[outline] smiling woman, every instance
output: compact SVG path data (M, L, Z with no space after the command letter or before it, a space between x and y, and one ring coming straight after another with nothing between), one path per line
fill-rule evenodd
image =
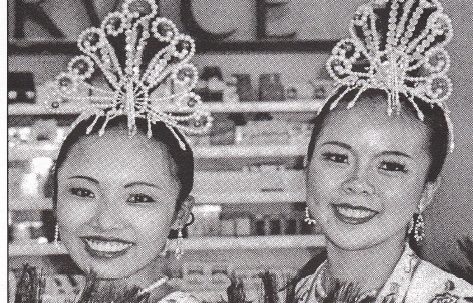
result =
M342 302L405 302L409 303L464 302L473 298L473 286L462 279L446 272L419 258L415 251L425 233L422 213L431 202L440 182L439 175L447 155L453 148L453 132L445 102L451 91L450 81L445 75L449 65L449 56L442 48L451 38L451 24L438 1L395 1L374 1L359 8L351 24L352 37L338 43L327 63L328 72L337 82L336 88L316 117L307 156L306 178L307 182L307 223L319 222L326 239L327 254L325 262L313 266L313 261L304 267L295 283L296 297L299 302L340 302L332 298L342 296ZM348 288L351 293L351 300L345 300ZM340 288L341 283L349 286Z
M182 150L173 133L162 123L152 124L153 138L146 137L148 123L143 119L136 119L137 133L129 137L126 116L116 118L108 123L106 132L101 137L97 134L99 127L92 129L89 135L84 135L92 120L81 121L71 132L65 140L59 152L54 173L54 201L60 235L73 260L85 271L94 271L99 278L118 279L123 283L146 288L164 277L168 263L166 256L167 240L171 230L181 230L188 220L194 200L189 196L193 181L193 158L191 149ZM170 294L172 290L163 284L153 290L154 297L160 298Z
M327 260L298 283L297 294L303 302L319 302L337 280L358 285L364 297L381 298L385 297L406 302L430 302L437 296L473 296L473 287L463 280L445 272L425 261L418 258L413 250L423 233L416 218L422 213L432 200L440 181L439 174L448 150L448 128L440 107L419 104L425 116L424 122L419 120L411 103L401 98L402 111L394 115L386 115L386 95L378 90L368 89L358 97L359 104L348 110L344 105L351 101L355 93L346 95L337 108L330 110L334 97L326 105L317 117L308 151L307 182L307 203L309 211L321 225L327 240ZM404 264L410 264L407 271L403 269ZM393 287L399 289L393 293Z
M73 260L86 273L109 286L101 293L86 286L82 295L94 294L99 298L85 298L79 302L155 302L195 302L195 297L176 290L167 284L170 238L177 238L175 249L176 256L180 256L183 230L189 221L194 200L189 194L193 188L194 168L193 153L184 134L204 132L210 128L211 115L197 108L202 101L192 91L198 80L197 68L189 62L195 51L195 41L189 36L180 34L173 22L158 15L159 8L154 0L125 0L121 10L107 15L99 27L88 28L79 36L78 46L83 54L70 59L67 71L60 74L48 87L50 95L46 104L53 110L68 102L77 102L84 110L74 122L61 145L53 172L53 202L57 219L56 238L60 237ZM162 110L172 104L182 114L176 115ZM138 297L130 300L127 289L132 289Z

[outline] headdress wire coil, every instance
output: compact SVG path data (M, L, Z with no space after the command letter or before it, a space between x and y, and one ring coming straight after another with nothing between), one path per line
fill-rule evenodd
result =
M49 90L51 95L45 106L60 109L65 100L80 107L82 113L73 124L71 129L79 122L94 116L94 122L87 128L89 134L100 117L104 117L104 122L99 131L99 136L104 133L107 123L116 116L126 115L129 134L133 135L136 131L135 118L145 118L148 123L148 136L152 137L151 124L159 121L164 123L172 132L180 144L181 148L185 149L185 143L174 129L182 131L184 138L186 133L196 134L205 132L211 127L212 119L209 113L199 108L202 102L199 96L192 91L198 81L198 70L189 62L195 53L195 42L189 35L180 34L172 21L158 16L158 7L154 0L126 0L121 11L109 13L98 28L94 27L84 30L78 38L77 45L83 54L76 56L70 60L67 71L59 74Z
M450 58L445 48L453 36L453 32L451 20L443 11L441 3L437 0L374 0L369 3L359 7L350 24L350 38L339 41L334 48L326 64L327 69L330 75L335 81L335 89L325 103L337 96L331 105L331 109L335 108L344 95L352 91L358 90L355 96L348 104L348 108L353 107L361 94L366 90L371 88L380 89L387 93L387 113L399 112L401 107L400 94L404 95L414 107L420 120L424 120L424 115L419 108L416 100L420 100L432 106L439 106L443 111L449 130L450 152L454 149L453 128L446 103L452 92L452 82L447 75L450 65ZM383 13L388 14L388 24L380 25L380 20L386 18Z

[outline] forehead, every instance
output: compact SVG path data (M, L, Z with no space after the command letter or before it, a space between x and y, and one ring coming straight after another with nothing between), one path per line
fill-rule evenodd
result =
M387 114L387 104L385 100L379 100L377 103L372 100L359 100L353 108L347 109L342 104L327 115L318 139L318 143L333 140L340 141L360 150L367 149L379 152L390 150L391 151L401 151L409 154L426 153L429 141L429 131L427 126L411 113L401 109L399 113Z
M66 159L60 169L59 173L67 175L74 174L93 176L99 179L106 180L126 181L139 179L161 181L169 180L172 176L173 163L167 148L164 144L137 132L134 136L129 136L125 129L108 129L101 137L96 134L81 137L72 147L68 153Z

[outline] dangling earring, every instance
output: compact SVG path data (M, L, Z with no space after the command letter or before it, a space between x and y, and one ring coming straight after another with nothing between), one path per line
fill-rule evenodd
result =
M414 239L418 242L422 241L424 239L425 235L425 225L423 217L421 213L420 212L417 214L415 214L414 228L413 233Z
M178 231L177 242L175 251L175 255L176 259L180 259L184 252L183 251L182 242L183 237L182 228L179 228Z
M164 247L160 254L161 256L165 257L169 254L167 253L174 251L174 252L176 259L179 259L183 254L183 246L182 242L183 236L182 228L177 229L177 238L175 239L166 239L166 242Z
M418 213L415 213L413 216L410 228L409 229L409 233L412 234L417 243L421 242L424 239L425 235L425 224L420 207L419 205L418 208Z
M56 247L59 247L59 241L58 243L59 235L59 227L57 223L56 223L55 227L54 238L54 242L53 242Z
M310 217L309 210L307 206L305 209L305 216L304 221L309 225L315 225L317 221L314 219Z

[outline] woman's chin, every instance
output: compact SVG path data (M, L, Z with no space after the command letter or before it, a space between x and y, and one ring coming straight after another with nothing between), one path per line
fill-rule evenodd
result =
M91 264L88 268L88 269L96 274L98 278L103 279L120 279L125 277L128 276L128 270L122 267L112 266L107 266L103 264Z
M340 229L334 228L334 230L324 232L327 241L337 248L350 251L361 250L371 247L377 243L376 239L373 238L373 235L369 235L364 233L349 231L342 232Z

